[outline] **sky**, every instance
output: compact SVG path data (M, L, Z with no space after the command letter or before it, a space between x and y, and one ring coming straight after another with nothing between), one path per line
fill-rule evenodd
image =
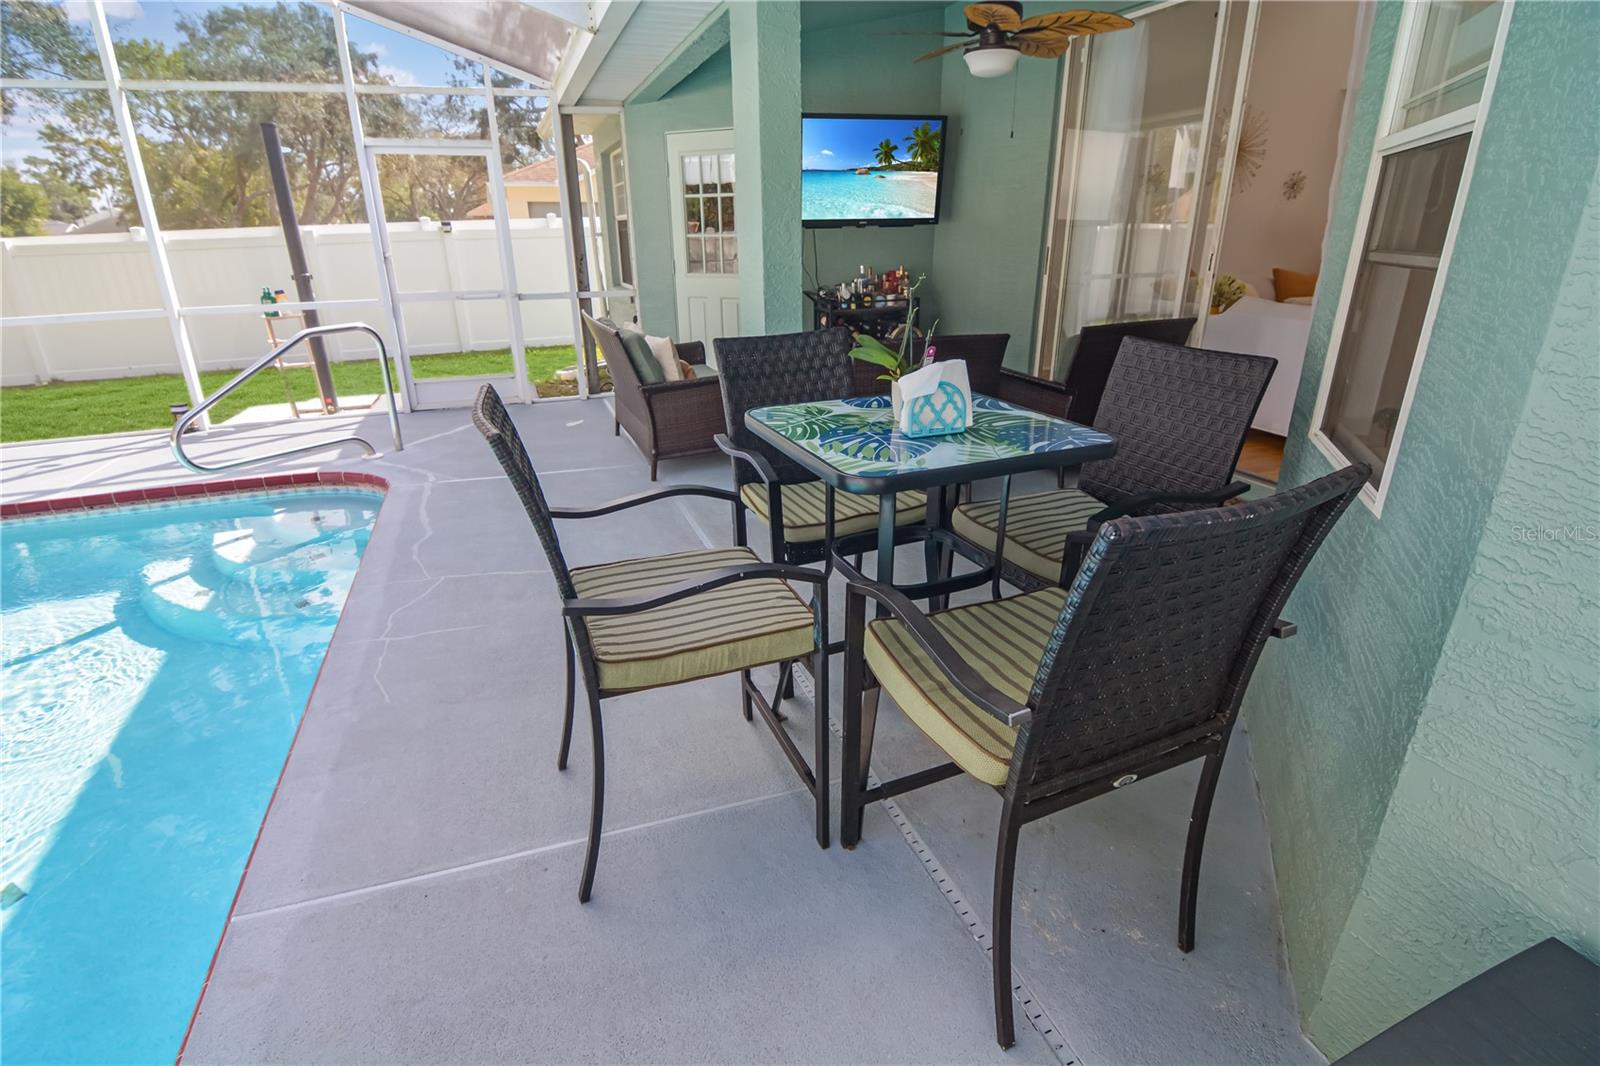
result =
M804 118L803 124L802 165L804 169L822 170L845 169L875 165L877 145L887 137L897 145L897 159L904 160L910 155L906 147L911 131L925 119L845 118Z

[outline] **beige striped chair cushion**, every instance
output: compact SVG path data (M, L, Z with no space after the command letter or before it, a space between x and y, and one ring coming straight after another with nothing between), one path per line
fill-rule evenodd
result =
M864 657L886 692L905 713L966 772L996 787L1005 784L1017 731L999 722L961 695L897 620L881 619L868 623ZM957 608L932 615L931 620L961 656L997 689L1020 702L1028 700L1046 644L1066 600L1066 590L1053 588L1034 593Z
M587 623L598 667L600 686L607 691L625 691L663 686L806 656L814 649L812 612L789 584L777 579L740 581L663 606L630 615L588 618ZM575 569L571 576L581 598L633 598L677 584L705 572L760 562L753 550L734 547L628 560Z
M823 540L825 536L825 486L820 482L804 482L782 486L784 533L786 541L798 543ZM880 499L876 496L839 491L835 493L835 535L840 537L876 529ZM907 491L896 495L896 524L905 525L923 521L927 496L922 491ZM739 489L742 500L764 522L770 522L766 485L748 482Z
M1060 582L1066 535L1084 529L1089 518L1105 508L1105 504L1080 490L1068 489L1011 498L1007 514L1005 556L1006 560L1052 583ZM961 505L952 513L952 527L956 533L985 550L993 552L998 524L999 500L984 500Z

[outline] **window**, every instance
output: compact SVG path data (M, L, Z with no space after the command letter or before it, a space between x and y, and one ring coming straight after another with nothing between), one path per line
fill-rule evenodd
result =
M622 149L618 148L609 155L609 163L612 187L613 214L616 225L615 241L619 280L626 285L633 285L629 219L629 205L625 157Z
M684 186L685 232L688 273L734 274L738 272L737 243L734 206L735 176L734 156L730 153L682 156Z
M1430 332L1471 169L1477 127L1503 35L1504 4L1495 0L1406 6L1363 203L1364 225L1358 232L1333 329L1334 337L1313 418L1311 438L1333 462L1362 461L1373 468L1361 498L1376 514L1380 512Z

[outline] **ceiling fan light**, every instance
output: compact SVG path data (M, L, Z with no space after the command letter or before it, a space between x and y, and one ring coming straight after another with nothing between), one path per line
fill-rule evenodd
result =
M1003 44L1001 45L982 45L964 52L964 59L971 74L979 78L992 78L1007 75L1015 69L1020 53L1014 45Z

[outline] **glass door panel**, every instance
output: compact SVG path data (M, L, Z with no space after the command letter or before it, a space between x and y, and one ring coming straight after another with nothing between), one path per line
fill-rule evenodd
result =
M1204 314L1209 258L1226 200L1221 184L1229 132L1226 114L1243 64L1246 4L1191 0L1137 18L1134 28L1084 40L1069 56L1049 257L1043 290L1038 373L1061 381L1065 376L1084 325Z

